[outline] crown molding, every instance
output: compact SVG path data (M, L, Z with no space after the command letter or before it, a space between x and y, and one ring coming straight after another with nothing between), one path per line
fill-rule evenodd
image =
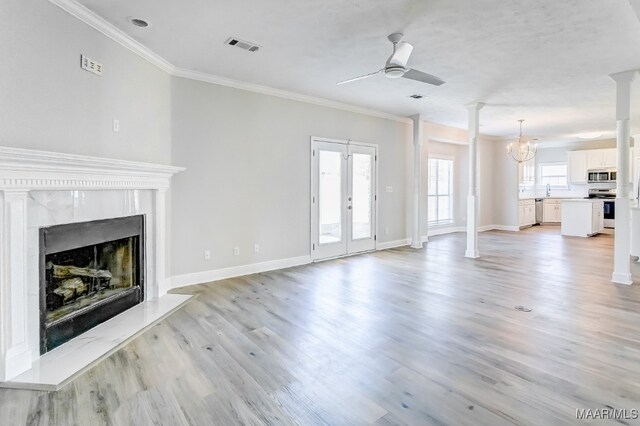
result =
M71 15L98 31L104 35L168 73L171 74L175 67L168 61L131 37L86 7L74 0L48 0L52 3Z
M197 71L176 67L170 62L137 41L98 15L75 0L48 0L63 10L154 65L171 75L175 76L248 91L321 106L407 123L412 121L408 118L379 111L317 97L302 94L251 83L244 82Z
M175 68L172 74L174 76L244 90L266 95L332 108L391 120L407 123L411 123L411 119L379 111L312 96L251 83L244 82L197 71L190 70L182 68Z

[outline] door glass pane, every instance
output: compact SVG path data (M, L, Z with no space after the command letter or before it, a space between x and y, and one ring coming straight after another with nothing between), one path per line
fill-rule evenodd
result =
M372 184L371 180L372 174L372 166L371 155L368 154L354 153L353 158L352 183L353 181L352 220L352 239L370 238L372 234L371 211Z
M342 196L341 171L342 163L342 154L339 152L319 150L319 243L324 244L338 242L341 240L342 230L341 214L342 210L341 202Z

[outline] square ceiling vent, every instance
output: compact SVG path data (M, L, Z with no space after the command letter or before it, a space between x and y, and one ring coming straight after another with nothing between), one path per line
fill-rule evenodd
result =
M234 37L231 37L225 41L225 44L243 49L251 52L255 52L259 50L260 46L257 45L257 44L245 41L239 39Z

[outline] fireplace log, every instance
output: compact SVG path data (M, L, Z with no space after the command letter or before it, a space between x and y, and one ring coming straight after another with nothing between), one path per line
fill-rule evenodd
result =
M63 297L65 302L74 297L77 297L83 294L87 293L87 287L80 277L63 280L57 288L53 292L58 295Z
M112 275L110 271L106 270L101 270L89 268L85 268L73 266L53 265L53 277L60 279L75 277L83 277L100 278L111 279Z

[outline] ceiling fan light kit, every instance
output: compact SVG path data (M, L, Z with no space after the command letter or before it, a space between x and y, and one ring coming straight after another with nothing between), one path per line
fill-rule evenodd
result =
M437 86L444 84L444 81L432 75L411 68L407 68L407 64L414 47L408 42L402 41L403 33L392 33L387 38L393 45L393 52L386 62L385 67L377 71L339 82L338 85L344 84L367 78L383 72L387 78L396 79L401 77Z
M389 78L398 78L402 77L405 73L406 72L404 68L400 67L394 67L396 66L392 67L385 68L384 73L385 71L385 76Z
M537 144L531 144L531 140L525 138L522 133L522 123L524 122L524 118L519 120L520 126L520 131L518 139L514 142L510 143L507 147L507 154L511 156L516 162L521 163L528 161L534 158L536 154L537 150Z

